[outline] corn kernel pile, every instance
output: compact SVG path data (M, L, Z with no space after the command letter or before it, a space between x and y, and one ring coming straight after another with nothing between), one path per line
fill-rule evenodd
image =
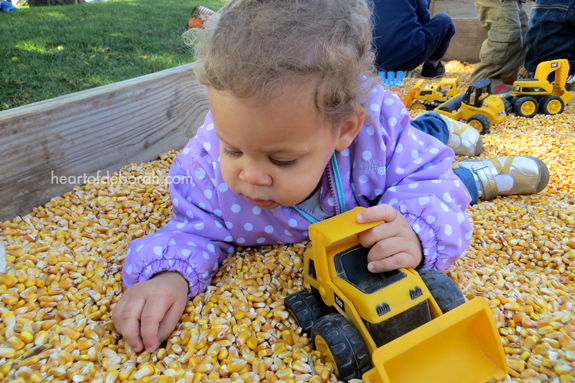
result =
M135 354L114 330L111 313L123 290L121 268L129 241L154 232L171 218L171 204L168 189L164 184L139 184L111 185L94 181L56 198L25 216L1 224L0 237L6 248L7 272L0 275L0 382L106 382L184 383L211 382L325 383L338 381L331 369L311 347L309 340L285 309L282 298L303 288L303 254L306 244L251 248L240 248L226 259L207 291L188 302L180 324L158 351ZM538 115L531 120L510 116L484 137L484 150L480 158L517 154L533 155L547 163L551 177L549 185L540 195L506 197L480 203L466 210L475 230L469 249L446 273L456 282L467 297L482 296L490 300L510 369L506 382L575 382L575 279L575 195L575 105L570 105L562 115L550 117ZM118 172L125 177L154 173L165 177L177 152L168 152L155 162L127 165ZM464 86L473 67L451 61L446 67L448 72L459 75ZM406 79L405 93L416 80Z

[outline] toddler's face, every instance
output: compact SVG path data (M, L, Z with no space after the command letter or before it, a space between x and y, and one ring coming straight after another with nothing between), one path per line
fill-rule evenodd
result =
M317 187L327 164L334 150L343 150L350 144L357 133L343 140L341 132L334 131L331 125L314 106L313 97L316 82L303 83L285 86L282 94L269 100L257 102L250 99L239 99L226 92L209 89L210 106L214 120L215 132L220 140L221 169L224 180L232 191L242 196L250 203L263 209L273 209L279 206L293 206L305 200Z

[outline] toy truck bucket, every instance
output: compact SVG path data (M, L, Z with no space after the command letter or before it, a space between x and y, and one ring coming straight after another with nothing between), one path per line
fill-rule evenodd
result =
M421 79L417 81L417 82L411 89L407 94L405 98L404 99L404 104L408 110L411 106L413 102L413 100L417 92L417 91L421 86L425 80Z
M365 383L444 383L448 382L467 383L485 383L491 379L502 380L507 374L507 364L500 338L487 300L478 297L438 317L416 329L379 348L373 353L372 360L375 367L362 376Z

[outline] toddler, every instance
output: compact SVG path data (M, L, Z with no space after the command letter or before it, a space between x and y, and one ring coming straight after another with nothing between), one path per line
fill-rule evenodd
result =
M223 260L237 245L253 246L300 242L307 239L310 224L336 215L358 206L367 207L357 217L358 222L385 221L381 225L360 234L361 245L371 249L368 258L370 271L377 272L405 267L448 268L467 247L472 235L472 227L464 212L472 198L452 169L454 152L435 138L413 127L406 109L397 95L382 89L375 70L369 7L366 0L234 0L225 5L218 20L210 20L200 35L195 72L200 82L208 87L210 110L198 131L175 159L170 171L173 213L170 222L156 233L129 242L122 278L128 288L114 308L113 316L116 329L136 352L146 349L151 352L172 332L184 309L186 300L205 290Z

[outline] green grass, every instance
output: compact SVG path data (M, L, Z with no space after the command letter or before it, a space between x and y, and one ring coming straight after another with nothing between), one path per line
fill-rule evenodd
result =
M191 62L193 58L190 51L183 42L181 35L187 28L187 20L192 9L200 1L164 0L123 0L74 5L25 8L9 13L0 13L0 34L2 38L0 53L0 110L7 109L67 94L136 77ZM216 10L224 4L225 0L202 0L200 4Z

